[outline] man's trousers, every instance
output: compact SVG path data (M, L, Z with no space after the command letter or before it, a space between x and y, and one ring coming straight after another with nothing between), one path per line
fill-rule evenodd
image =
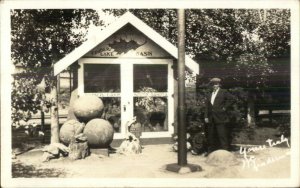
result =
M217 123L219 124L213 123L209 123L207 129L207 133L208 133L207 137L208 141L208 153L212 152L218 149L230 150L229 149L229 139L228 128L226 125L226 123Z

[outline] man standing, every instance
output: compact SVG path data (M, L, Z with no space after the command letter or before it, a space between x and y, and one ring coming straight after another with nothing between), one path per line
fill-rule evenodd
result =
M232 97L227 91L220 88L220 84L221 80L220 78L214 78L210 80L213 91L209 94L208 99L206 102L205 121L208 125L207 131L208 135L207 134L208 144L208 154L215 150L220 149L229 150L229 137L227 124L229 123L228 110L232 103Z

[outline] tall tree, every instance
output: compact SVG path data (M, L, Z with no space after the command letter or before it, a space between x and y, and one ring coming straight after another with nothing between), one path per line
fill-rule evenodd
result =
M287 9L188 9L186 13L186 52L197 61L201 63L201 70L200 77L220 76L225 78L229 82L241 87L248 88L248 111L249 123L253 122L253 97L252 92L257 88L265 88L269 82L270 75L275 73L269 58L285 56L289 58L290 48L290 11ZM175 10L169 9L141 9L119 10L107 10L105 11L117 16L121 15L126 11L130 11L166 38L176 46L176 35L177 37L176 22L177 19ZM218 70L214 69L214 74L208 75L210 67L209 63L217 66Z
M15 124L21 119L28 120L32 113L36 113L38 109L40 109L43 104L47 103L51 110L51 143L59 142L58 135L57 98L57 78L53 76L53 64L66 55L83 42L87 33L87 28L92 21L96 26L103 24L98 18L97 11L85 9L68 10L50 9L32 9L28 10L18 9L11 11L11 37L12 44L11 48L12 54L12 62L16 65L22 67L22 72L15 75L15 79L13 84L12 99L12 119ZM35 87L42 81L50 94L50 98L45 98L42 88Z
M259 54L264 58L279 57L285 55L289 55L290 51L290 11L287 9L201 9L190 9L186 11L186 49L188 54L197 60L201 61L206 60L229 63L234 63L235 71L239 72L239 65L244 64L244 60L247 54ZM166 38L175 45L177 36L176 23L177 20L176 11L172 9L107 9L104 11L117 16L121 16L125 11L130 11ZM265 70L265 67L260 68Z

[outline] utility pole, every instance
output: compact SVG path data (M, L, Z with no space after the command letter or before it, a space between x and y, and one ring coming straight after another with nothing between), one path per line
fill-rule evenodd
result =
M186 145L187 141L186 134L186 127L185 92L185 9L177 9L178 21L177 25L178 31L178 86L178 106L177 110L178 114L178 129L177 133L178 135L178 163L170 164L167 165L166 169L173 172L182 173L186 173L198 171L202 171L200 165L190 164L187 163L187 149Z

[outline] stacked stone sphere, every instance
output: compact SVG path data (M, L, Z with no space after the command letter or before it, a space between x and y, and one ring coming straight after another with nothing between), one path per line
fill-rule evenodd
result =
M74 101L73 109L75 115L78 120L86 123L92 119L96 118L100 118L102 114L104 107L102 100L96 96L81 96L81 97Z
M74 138L76 130L78 129L76 128L79 128L81 123L79 121L71 119L71 120L66 121L60 129L60 135L59 133L60 139L60 140L63 144L68 145L70 144L71 140L72 139Z
M73 107L74 113L76 117L79 121L75 120L69 120L64 123L60 130L60 139L64 144L69 145L70 141L75 135L75 133L81 122L86 123L83 133L87 136L88 143L91 148L107 148L111 143L113 139L114 131L113 127L108 120L100 119L102 114L104 106L102 100L95 96L83 96L74 101Z

